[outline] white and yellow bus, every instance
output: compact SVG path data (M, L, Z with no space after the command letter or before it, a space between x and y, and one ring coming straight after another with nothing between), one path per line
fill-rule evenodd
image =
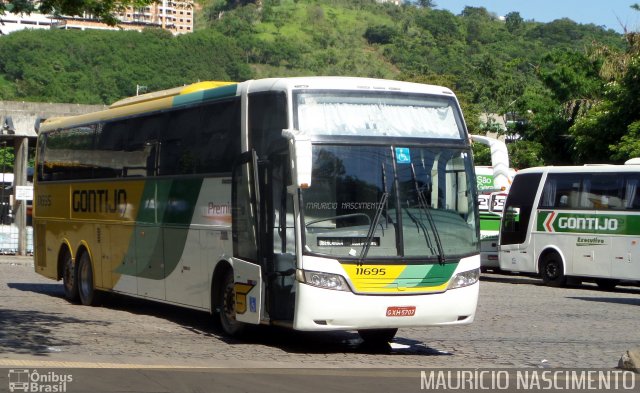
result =
M598 165L577 167L545 167L522 170L515 177L506 201L500 231L500 269L508 271L539 274L544 283L551 285L565 285L569 276L575 281L595 281L601 288L612 289L623 280L640 281L640 165Z
M115 292L215 313L225 334L237 334L248 324L277 324L300 330L358 330L365 340L389 341L400 327L470 324L475 316L479 282L479 232L474 173L469 139L456 96L447 88L402 82L360 78L312 77L255 80L238 83L208 82L122 100L104 111L70 118L51 119L41 125L37 146L34 221L36 242L35 270L46 277L62 279L67 299L93 305L102 292Z

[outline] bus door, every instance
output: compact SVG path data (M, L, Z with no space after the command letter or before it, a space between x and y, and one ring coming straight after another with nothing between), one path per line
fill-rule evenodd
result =
M528 243L529 237L527 236L532 216L536 211L534 204L535 199L542 175L538 173L531 174L520 174L516 176L505 203L500 231L500 268L512 271L531 271L531 264L534 258L533 250L528 247Z
M260 219L259 204L260 198L258 185L257 154L252 150L241 155L233 168L232 193L232 228L233 260L236 306L236 320L247 323L258 324L261 318L262 308L262 277L260 243Z
M287 187L291 182L289 154L286 144L283 149L271 154L268 160L260 163L261 186L262 205L261 203L263 241L262 245L264 266L263 270L267 287L266 296L266 305L268 314L271 321L277 321L288 322L293 321L295 304L295 275L296 269L295 236L293 202L293 195L287 191Z

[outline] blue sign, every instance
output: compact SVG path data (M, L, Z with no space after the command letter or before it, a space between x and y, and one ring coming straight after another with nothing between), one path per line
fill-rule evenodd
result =
M395 150L396 159L396 163L401 164L406 164L411 163L410 150L409 148L402 148L396 147Z
M250 312L254 312L254 314L257 310L256 302L256 298L255 297L251 297L249 298L250 302Z

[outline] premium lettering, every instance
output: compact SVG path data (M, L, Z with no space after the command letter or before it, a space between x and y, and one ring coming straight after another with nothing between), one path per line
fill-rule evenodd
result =
M127 197L126 190L122 189L106 190L108 189L101 189L97 190L74 190L72 196L72 208L74 212L93 213L119 213L119 206L126 206L127 202Z

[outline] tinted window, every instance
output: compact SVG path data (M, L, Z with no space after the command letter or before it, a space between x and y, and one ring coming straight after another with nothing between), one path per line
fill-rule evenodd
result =
M278 140L282 140L282 130L287 127L286 95L282 92L268 92L266 93L254 93L249 95L249 125L250 147L254 148L260 157L265 157L274 147Z
M240 153L240 102L238 98L231 101L218 102L179 111L171 112L167 127L161 136L161 145L159 163L159 175L165 175L230 172L235 158Z
M571 174L548 174L539 205L540 208L552 209L597 210L622 209L626 208L627 201L634 202L625 195L635 193L634 181L630 181L628 191L625 181L625 175L613 173L575 173Z
M582 186L583 174L549 174L547 178L539 204L539 208L559 208L578 209L584 201L581 201L580 192Z
M636 173L631 174L627 174L625 177L625 181L623 195L623 208L626 209L636 210L640 210L640 191L639 187L640 183L640 174Z
M40 180L67 180L92 177L93 162L86 162L86 157L91 155L90 151L93 149L95 126L83 126L70 129L53 131L46 134L41 174Z
M61 180L191 174L230 172L235 158L240 153L240 99L211 103L195 107L151 114L94 125L50 132L42 136L40 144L45 148L40 154L41 164L40 180Z
M96 147L94 158L97 162L94 178L123 177L150 176L155 174L157 152L158 148L158 135L161 129L166 126L167 114L155 114L153 115L115 121L106 123L98 129Z

